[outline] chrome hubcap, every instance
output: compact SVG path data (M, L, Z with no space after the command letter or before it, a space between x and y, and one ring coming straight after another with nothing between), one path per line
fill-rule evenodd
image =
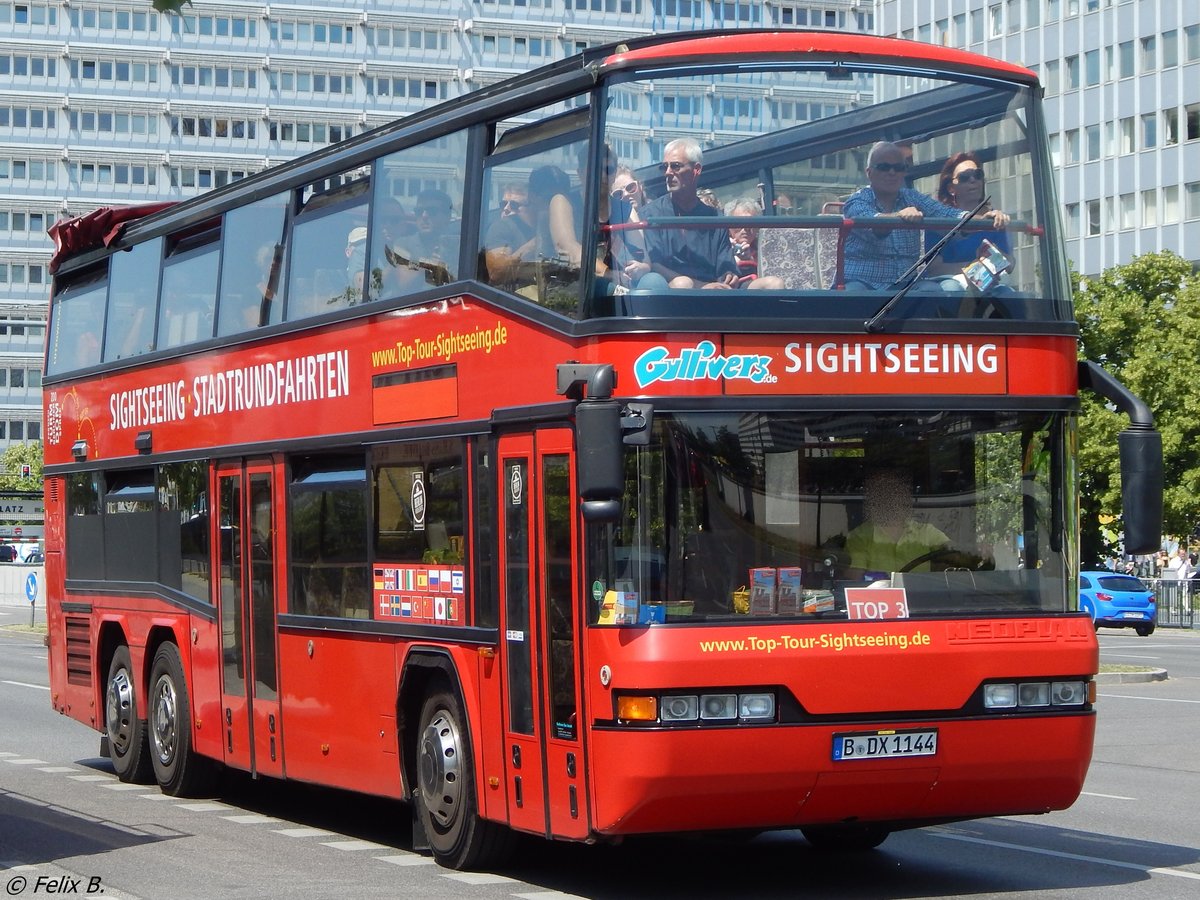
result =
M460 737L454 720L442 709L428 724L422 735L418 769L419 782L425 807L438 825L448 828L455 819L461 800Z
M122 756L129 751L133 727L134 691L127 670L122 668L116 672L110 681L106 695L106 725L109 739L116 753Z
M177 748L178 732L176 691L172 682L168 677L160 677L155 686L150 719L151 738L155 753L161 765L169 765L174 758Z

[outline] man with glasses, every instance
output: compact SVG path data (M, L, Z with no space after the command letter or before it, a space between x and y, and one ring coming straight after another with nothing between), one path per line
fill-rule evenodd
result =
M403 243L388 243L384 250L386 259L391 267L390 272L384 274L384 289L408 292L430 285L443 285L455 279L459 257L459 236L457 227L451 227L452 205L449 195L439 189L427 189L418 193L411 222L412 231L402 238Z
M843 216L848 219L899 220L906 223L920 223L925 217L959 219L969 212L949 206L905 185L909 166L903 147L891 142L877 142L870 150L866 172L870 184L852 194L843 207ZM846 289L891 289L917 260L922 252L921 230L915 227L899 228L882 226L852 228L846 238L844 271ZM950 280L941 284L931 283L932 290L958 289L958 285Z
M671 288L732 288L738 280L738 269L726 228L647 228L645 242L652 270L663 277ZM702 168L702 151L699 143L689 137L671 141L665 147L661 166L667 193L646 205L639 213L643 220L667 219L675 217L718 216L720 211L703 203L697 195L697 185Z
M488 227L484 242L487 249L503 250L509 255L521 259L532 259L536 244L536 215L528 200L527 188L524 184L514 183L504 184L499 218Z

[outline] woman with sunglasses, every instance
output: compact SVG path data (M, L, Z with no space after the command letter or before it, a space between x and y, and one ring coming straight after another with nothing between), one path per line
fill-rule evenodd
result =
M1006 232L1002 230L1009 222L1009 217L1002 212L993 209L989 201L979 214L991 219L997 230L973 231L957 236L946 244L927 272L932 275L956 275L979 257L982 243L986 239L1007 256L1011 255L1010 243ZM958 210L971 211L982 201L986 192L985 174L981 162L976 154L970 151L961 151L948 158L940 173L937 200ZM925 236L925 247L933 247L944 235L944 231L928 230Z
M916 227L893 227L885 223L889 220L915 226L926 218L958 219L966 215L965 211L936 200L907 185L908 158L901 146L891 142L878 142L871 148L866 169L869 185L855 192L844 204L843 217L854 220L874 220L871 226L852 228L845 241L844 277L847 289L892 290L921 255L921 232ZM983 214L1001 227L1009 220L996 209ZM948 282L944 285L929 283L931 290L957 290L956 282Z

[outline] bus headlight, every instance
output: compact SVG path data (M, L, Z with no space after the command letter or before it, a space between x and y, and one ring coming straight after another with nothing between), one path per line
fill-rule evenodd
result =
M1043 682L1023 683L1018 686L1018 704L1023 707L1042 707L1050 705L1050 685Z
M773 721L775 717L775 698L773 694L767 693L755 693L753 694L743 694L738 696L738 718L745 721Z
M738 702L736 694L713 694L700 696L700 717L704 720L731 720L737 717Z
M1015 708L1017 704L1016 684L1006 683L1000 684L989 684L984 686L984 704L986 708L994 709L1005 708Z
M670 695L662 697L660 705L660 712L661 720L665 722L672 721L693 721L699 718L699 698L694 695Z
M1068 682L1053 682L1050 686L1051 701L1054 706L1074 706L1083 705L1087 699L1087 688L1085 682L1072 681Z

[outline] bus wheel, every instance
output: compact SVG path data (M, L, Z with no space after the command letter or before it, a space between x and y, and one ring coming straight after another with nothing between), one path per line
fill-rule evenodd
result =
M172 796L191 796L211 792L217 770L212 761L196 754L192 747L190 703L178 649L173 643L164 643L158 649L152 665L148 725L151 756L155 776L163 792Z
M840 824L803 827L800 830L808 842L820 850L839 852L854 852L871 850L877 847L889 836L890 832L887 828L875 825L857 824Z
M146 722L139 717L130 654L127 646L121 645L115 652L108 671L105 702L106 726L110 757L119 780L128 783L147 784L153 781L147 743Z
M493 865L501 861L511 849L513 834L506 827L479 818L476 801L474 768L465 717L457 700L450 690L444 688L426 699L421 713L416 762L417 772L415 799L419 823L423 827L435 860L447 868L462 870Z

